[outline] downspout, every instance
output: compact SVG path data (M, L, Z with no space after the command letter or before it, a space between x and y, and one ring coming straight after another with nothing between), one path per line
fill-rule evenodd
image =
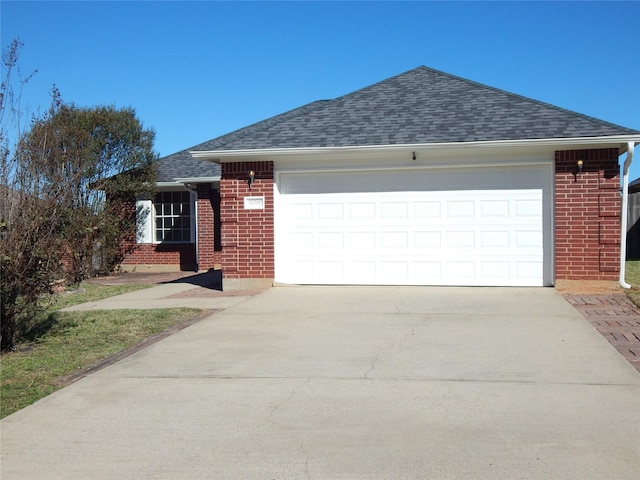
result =
M199 238L198 231L198 195L196 190L189 188L189 184L184 184L186 190L193 194L195 197L195 205L193 218L195 223L194 231L195 237L195 271L198 272L199 270L199 243L198 236Z
M620 274L619 283L623 288L628 289L632 286L625 281L626 265L626 243L627 235L628 213L628 181L629 168L632 162L634 153L634 142L627 142L627 155L623 167L622 201L621 221L620 266Z

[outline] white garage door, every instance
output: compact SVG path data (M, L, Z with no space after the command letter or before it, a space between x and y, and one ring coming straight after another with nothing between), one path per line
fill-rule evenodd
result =
M276 205L276 281L284 283L312 284L427 285L541 286L550 283L550 255L545 255L549 226L544 206L549 197L545 187L545 168L539 166L511 169L473 169L469 171L432 171L348 173L283 173L279 175Z

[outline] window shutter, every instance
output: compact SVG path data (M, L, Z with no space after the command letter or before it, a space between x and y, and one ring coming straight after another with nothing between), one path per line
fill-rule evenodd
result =
M152 218L152 201L145 199L138 199L136 202L136 240L138 244L153 243Z

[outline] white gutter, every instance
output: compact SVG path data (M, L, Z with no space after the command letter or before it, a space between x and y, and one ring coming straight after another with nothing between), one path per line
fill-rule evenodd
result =
M180 182L156 182L155 186L158 188L171 187L181 187L184 185Z
M640 142L640 135L612 135L612 136L533 139L463 142L453 142L421 144L368 145L336 147L305 147L227 150L193 151L188 152L194 157L219 162L229 162L240 161L239 157L246 157L326 154L343 153L366 153L396 151L410 151L417 150L422 151L447 148L467 148L472 149L498 147L537 147L552 146L557 148L572 146L582 146L587 147L595 145L609 145L617 147L621 142Z
M189 183L214 183L220 181L220 176L213 177L192 177L178 178L174 178L174 181L184 184Z
M160 188L167 187L182 187L187 184L210 183L215 183L220 181L220 177L218 176L216 177L197 177L179 178L175 178L174 181L156 182L156 187Z
M628 289L632 286L625 281L626 265L626 245L628 216L628 185L629 181L628 176L629 172L629 168L632 162L634 153L634 142L627 142L627 155L623 167L622 201L621 220L621 236L620 259L620 272L619 283L623 288Z

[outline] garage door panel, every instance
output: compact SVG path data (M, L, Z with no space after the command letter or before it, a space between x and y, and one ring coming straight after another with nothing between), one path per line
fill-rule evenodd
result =
M496 200L479 200L480 211L481 217L485 219L495 218L499 218L508 219L510 210L510 202L507 200L498 201Z
M360 283L367 283L369 279L376 277L377 266L375 260L346 260L346 279Z
M298 281L302 283L307 283L314 278L314 268L313 261L309 260L300 260L295 258L290 261L290 268L294 269L299 280Z
M461 281L473 283L476 276L475 271L475 266L476 262L473 260L469 260L465 261L452 261L445 264L445 282L457 284Z
M317 232L317 244L319 248L324 249L336 249L340 251L345 248L344 241L344 233L340 232Z
M292 220L306 220L313 221L313 205L310 203L291 203L288 208L288 214Z
M311 232L290 232L290 244L295 250L300 251L307 251L314 248L315 243L314 240L314 234Z
M405 281L408 277L409 269L409 261L393 260L385 260L380 262L381 272L382 276L391 280Z
M515 200L515 216L518 218L529 217L540 218L542 215L541 206L539 202L535 199L523 199L519 200Z
M373 231L350 231L348 235L348 247L353 250L364 250L375 249L377 244L377 232Z
M475 202L472 200L463 201L457 200L451 200L446 203L446 217L458 220L457 219L463 218L467 219L475 217Z
M396 253L397 249L404 251L408 248L408 233L401 231L384 231L380 233L380 246L383 253L386 250L390 250L394 253Z
M487 279L507 281L509 279L511 274L511 263L504 261L479 261L480 276Z
M479 239L480 237L479 247L483 249L491 249L498 248L502 249L509 248L510 244L510 232L507 230L503 231L483 231L479 232Z
M327 220L331 221L342 220L344 219L344 209L345 205L342 203L319 203L317 206L317 216L318 220Z
M442 216L442 202L438 201L422 201L418 200L412 203L413 207L413 215L415 220L426 219L433 220Z
M521 249L527 248L536 249L537 253L542 253L543 249L543 236L542 232L535 230L530 230L520 229L520 230L513 232L514 239L514 243L515 247Z
M332 281L337 278L341 278L344 279L344 262L340 261L323 260L318 262L316 268L317 275L314 275L321 281L326 281L324 280Z
M441 240L442 232L438 230L439 231L413 231L413 244L415 248L420 249L437 249L441 248Z
M352 203L348 201L348 220L353 221L359 221L374 220L376 217L376 206L374 202L370 202L366 203L356 201Z
M475 238L475 232L471 231L448 231L445 237L446 241L445 248L448 249L474 249L476 245Z
M541 277L543 273L543 267L541 263L535 260L529 261L519 261L515 262L515 272L514 277L518 280L520 285L529 285L528 281L532 281L537 279Z
M414 277L418 283L423 283L419 281L430 282L440 282L442 275L442 262L438 260L428 260L424 261L418 260L413 262L412 262Z
M437 182L430 178L441 187L434 191L385 191L380 193L340 191L345 188L363 188L357 180L354 184L342 174L308 181L304 178L300 184L288 185L288 175L280 175L278 188L282 191L294 191L301 185L313 185L316 190L330 193L278 195L276 213L276 280L285 283L463 285L543 285L545 272L549 270L550 255L545 253L545 230L550 228L550 219L544 217L545 192L543 182L533 188L442 190L442 184L449 178L448 174L440 175ZM386 177L377 172L368 179L383 186ZM518 183L529 186L532 180L520 178ZM398 176L390 182L391 187L401 183ZM532 176L539 182L543 176L539 171ZM533 169L523 169L522 174L533 175ZM491 179L491 168L482 174ZM323 181L338 182L332 185L322 185Z
M318 259L306 262L294 262L297 273L296 282L310 284L321 284L329 282L336 284L360 284L383 285L393 284L404 285L457 285L496 286L505 285L524 286L537 285L542 272L540 263L536 261L503 262L499 261L421 260L349 260L345 258L335 258L333 259Z

